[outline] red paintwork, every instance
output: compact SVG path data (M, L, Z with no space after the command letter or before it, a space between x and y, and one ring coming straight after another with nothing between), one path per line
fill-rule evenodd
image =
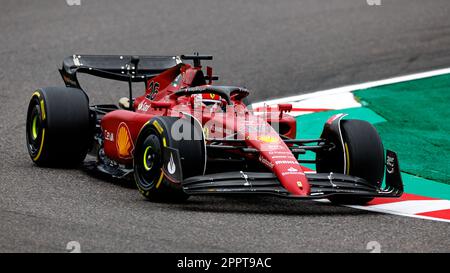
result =
M249 147L253 147L261 151L258 160L262 162L269 170L275 173L283 186L294 195L308 195L310 191L310 186L301 167L279 135L268 123L271 119L264 120L262 116L257 116L247 110L244 104L232 97L233 105L226 106L229 111L222 113L217 113L203 105L201 109L205 109L209 111L194 111L195 98L186 96L175 98L171 94L179 89L199 85L198 78L203 79L201 68L182 63L149 80L147 84L148 88L143 95L136 98L133 105L135 112L124 110L117 110L106 114L102 120L101 125L105 139L104 144L106 156L123 164L132 165L132 158L125 158L119 155L118 146L118 129L121 122L126 124L134 144L142 126L154 116L179 115L180 111L187 112L199 119L208 133L207 138L223 138L227 133L237 133L239 137L245 140ZM276 122L287 124L291 129L284 135L294 138L296 133L296 123L293 117L279 111L275 111L274 119L282 118ZM285 112L290 110L293 106L283 105L279 108ZM156 88L158 91L152 100L148 98ZM258 128L258 130L243 130L247 127ZM265 129L264 134L260 135L261 129ZM272 110L266 114L271 115ZM243 155L250 157L254 155ZM213 73L208 70L208 74ZM227 128L222 130L218 128Z

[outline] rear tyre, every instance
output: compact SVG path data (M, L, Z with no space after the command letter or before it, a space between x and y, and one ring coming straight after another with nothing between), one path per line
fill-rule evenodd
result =
M180 183L171 181L164 176L163 169L164 155L163 151L165 147L177 149L180 155L181 167L184 179L194 176L203 174L205 163L205 146L202 129L195 121L188 119L173 117L164 117L156 117L151 120L142 128L137 141L134 157L134 177L138 189L143 196L152 201L163 202L178 202L185 201L189 196L184 192ZM201 136L201 140L176 140L171 133L173 126L178 122L183 123L182 128L188 128L191 132L195 132Z
M347 163L345 173L346 174L362 178L377 187L380 187L384 176L384 148L380 137L374 126L365 121L359 120L341 120L341 127L344 143L345 154ZM338 195L329 198L333 203L344 204L364 204L369 202L374 198L366 197L358 197L347 195ZM336 166L332 169L343 169L343 166Z
M73 167L80 164L84 160L91 142L90 129L89 106L88 99L82 90L74 88L60 87L51 87L36 90L31 97L27 113L26 130L27 148L32 161L39 166L52 167Z

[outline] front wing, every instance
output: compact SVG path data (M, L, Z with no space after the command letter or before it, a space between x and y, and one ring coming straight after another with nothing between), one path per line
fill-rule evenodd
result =
M348 195L364 197L400 197L403 192L403 186L397 156L393 151L387 151L386 156L386 165L385 184L384 188L378 187L361 178L337 173L306 173L311 189L310 194L306 196L294 195L290 193L281 185L276 176L272 173L246 172L229 172L198 176L188 178L182 181L183 190L190 195L215 194L262 194L275 195L286 198L313 199L320 199L335 195Z

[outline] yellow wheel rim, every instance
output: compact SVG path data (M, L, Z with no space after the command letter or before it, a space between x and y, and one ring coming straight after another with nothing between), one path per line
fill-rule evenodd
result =
M143 162L145 170L148 171L150 170L152 166L148 166L147 162L147 158L148 152L151 147L152 146L149 146L145 149L143 157Z
M37 123L37 121L38 117L36 116L34 116L32 123L32 137L34 141L38 136Z

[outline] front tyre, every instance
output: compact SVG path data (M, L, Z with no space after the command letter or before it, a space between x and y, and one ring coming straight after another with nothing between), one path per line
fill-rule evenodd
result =
M136 143L136 147L134 157L134 176L137 187L141 194L151 201L171 201L178 202L186 200L188 196L183 190L180 181L172 181L165 176L163 165L167 161L164 157L164 149L168 147L178 150L183 177L184 178L203 174L206 160L206 151L203 137L203 133L199 124L192 120L184 118L170 117L161 116L153 118L142 128ZM172 135L172 127L176 126L181 129L184 128L201 136L201 139L183 139L179 140ZM181 122L184 126L179 126Z
M346 168L344 171L345 174L363 178L375 187L380 187L384 176L384 148L380 137L374 126L366 121L358 120L342 120L341 125L342 135L344 143L344 152L346 159ZM337 195L329 198L333 203L344 204L356 204L361 205L369 202L374 199L370 197L360 197L349 195ZM336 161L339 166L330 166L328 170L320 169L321 172L328 171L343 170L342 162ZM327 156L326 154L321 156Z

